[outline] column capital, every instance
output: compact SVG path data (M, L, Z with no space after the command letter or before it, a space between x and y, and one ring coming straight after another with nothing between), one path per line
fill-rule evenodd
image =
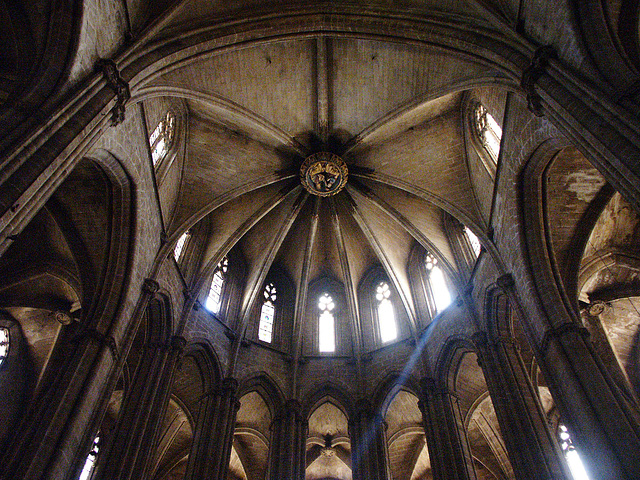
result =
M550 59L556 56L555 48L549 44L538 48L535 52L529 65L523 72L521 79L521 88L525 91L528 103L529 110L537 116L543 116L544 112L542 106L542 100L536 89L535 84L546 71Z
M568 322L547 330L544 334L541 342L540 349L543 354L546 354L551 341L561 339L561 338L575 333L585 339L589 337L589 333L587 329L574 322Z

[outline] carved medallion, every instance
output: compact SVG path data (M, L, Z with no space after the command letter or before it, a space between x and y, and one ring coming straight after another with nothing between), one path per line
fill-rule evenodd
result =
M337 155L327 152L318 152L307 157L301 166L300 174L302 185L311 193L318 196L329 196L334 195L341 191L346 184L348 176L347 164Z

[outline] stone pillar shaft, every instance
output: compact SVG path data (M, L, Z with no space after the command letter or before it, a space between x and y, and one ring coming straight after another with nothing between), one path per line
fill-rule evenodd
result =
M295 400L288 400L272 423L272 441L270 451L269 479L278 480L285 478L293 480L303 480L305 473L305 458L307 427L306 422L303 418L300 403Z
M122 480L146 478L150 475L158 436L169 399L174 376L185 342L181 337L173 337L169 344L151 345L147 347L130 390L126 397L118 423L106 452L94 477L98 479L115 479Z
M499 423L502 434L516 478L527 478L543 480L572 480L572 476L557 443L549 429L545 415L537 393L534 389L513 339L500 339L488 342L485 334L474 336L480 365L482 368Z
M434 480L475 480L476 476L464 426L461 417L457 401L444 385L439 385L432 379L426 378L421 381L421 398L419 402L419 407L422 413L426 437Z
M185 480L197 480L201 479L214 480L226 480L227 477L237 413L240 405L237 397L238 385L236 379L228 378L222 381L221 387L203 397L200 407L186 473Z
M370 402L361 399L357 404L355 414L349 425L352 448L352 468L354 480L386 480L390 478L388 466L387 450L384 419L380 415L374 412Z
M625 396L611 377L581 330L572 323L548 332L541 349L540 364L550 384L554 398L584 462L590 477L596 479L640 479L640 422L639 413Z

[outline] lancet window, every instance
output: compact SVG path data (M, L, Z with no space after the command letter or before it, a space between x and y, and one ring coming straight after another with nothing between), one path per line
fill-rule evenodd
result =
M580 457L574 446L569 433L565 425L559 423L558 428L558 438L562 450L564 454L574 479L577 480L590 480Z
M502 130L493 117L482 104L478 103L475 107L474 112L474 116L476 132L480 141L491 157L494 163L497 162L500 150L500 145L502 134Z
M334 316L335 304L331 296L327 293L323 293L318 300L319 318L318 328L319 336L319 351L322 353L330 353L335 351L335 321Z
M272 282L265 286L263 293L263 303L262 305L260 319L258 335L259 340L269 343L271 343L273 338L273 327L275 315L275 308L277 297L277 291L275 286Z
M442 311L450 305L451 301L451 296L442 270L438 264L438 260L430 252L426 257L425 262L428 278L428 282L432 299L437 313Z
M219 313L223 298L223 289L225 281L225 277L228 270L228 258L225 256L219 263L216 268L213 276L207 300L206 301L206 308L213 313Z
M173 141L175 126L175 117L171 112L167 112L164 118L159 123L150 136L149 140L152 156L153 165L156 166L166 155L170 148Z
M9 352L10 343L9 330L3 327L0 330L0 367L4 364Z
M180 237L174 249L174 257L176 261L179 261L185 245L191 235L189 231L187 231Z
M477 236L466 226L464 226L463 229L465 235L477 259L480 254L481 250L481 244Z
M88 480L91 478L96 462L100 447L100 437L99 435L95 437L92 448L87 457L84 464L82 471L80 475L79 480Z
M391 291L387 282L381 281L376 288L376 296L378 323L381 343L385 343L397 339L397 327L393 305L390 299L391 295Z

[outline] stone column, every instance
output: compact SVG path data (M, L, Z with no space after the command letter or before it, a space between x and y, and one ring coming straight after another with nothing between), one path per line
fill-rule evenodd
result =
M200 406L186 473L185 480L226 480L227 478L237 414L240 404L237 396L238 390L238 381L232 378L226 378L218 388L204 396Z
M381 415L375 412L368 400L358 400L354 417L349 423L350 435L352 446L352 464L353 480L386 480L390 478L388 466L386 437L385 432L386 426Z
M515 340L510 338L502 338L487 340L486 334L478 333L473 339L476 346L479 362L484 374L502 434L516 478L526 478L544 480L572 480L572 475L555 439L549 428L538 394L534 389L521 358Z
M563 421L567 426L592 479L640 479L640 424L639 413L624 395L598 357L587 338L586 331L571 322L546 332L540 349L539 362L549 382L554 399L558 405Z
M295 480L303 480L306 468L306 461L305 457L306 451L307 424L303 417L300 403L295 400L288 400L274 419L271 426L272 436L269 458L269 479L274 480L288 479Z
M113 433L111 442L107 448L94 477L96 479L115 479L122 480L147 478L150 473L151 464L155 457L155 452L159 431L162 426L176 368L186 342L184 338L175 336L168 343L147 345L134 380L124 402L117 426Z
M421 388L419 406L422 413L425 432L434 480L475 480L476 477L471 454L457 399L444 385L440 385L430 378L423 378L420 383Z

